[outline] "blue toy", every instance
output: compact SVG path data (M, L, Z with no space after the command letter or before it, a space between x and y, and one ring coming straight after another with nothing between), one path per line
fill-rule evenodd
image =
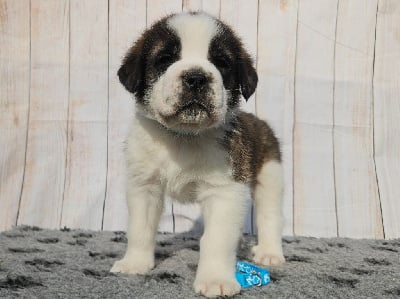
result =
M242 288L248 288L252 286L259 286L268 284L270 281L270 272L266 269L260 268L252 264L242 261L238 261L236 265L236 271L235 275L237 280Z

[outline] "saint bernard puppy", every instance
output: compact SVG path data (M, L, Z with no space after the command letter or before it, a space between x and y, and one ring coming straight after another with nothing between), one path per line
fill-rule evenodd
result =
M282 197L282 171L279 144L270 127L263 121L253 115L240 110L239 106L241 95L247 100L255 91L258 79L250 57L232 29L220 21L204 13L185 13L167 16L156 23L139 38L128 52L118 72L120 82L136 99L136 113L127 141L126 155L128 176L127 199L129 213L128 244L125 256L114 264L110 271L137 274L145 274L154 267L155 236L163 206L164 194L182 203L198 203L201 207L204 220L204 233L200 241L200 257L194 285L195 291L208 297L229 296L239 293L240 287L235 278L236 250L250 202L249 198L254 198L258 231L258 244L253 248L254 262L265 265L284 263L281 243L282 221L281 201Z

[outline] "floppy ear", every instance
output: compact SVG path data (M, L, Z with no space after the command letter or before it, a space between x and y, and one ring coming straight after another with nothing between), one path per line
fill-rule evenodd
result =
M258 81L258 77L256 71L252 65L252 61L248 55L244 54L242 57L239 67L239 78L240 82L241 92L246 101L247 101L254 92L257 86Z
M117 73L120 81L123 86L130 92L134 94L140 93L144 86L144 70L145 64L143 52L143 40L141 39L135 43L135 44L128 52L124 59L122 64Z

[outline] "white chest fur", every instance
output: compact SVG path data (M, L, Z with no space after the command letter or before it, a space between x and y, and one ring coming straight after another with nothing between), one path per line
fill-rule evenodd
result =
M218 131L200 137L186 136L177 136L161 127L154 121L138 116L134 121L132 125L130 134L127 141L127 152L128 172L132 179L136 180L142 184L158 184L162 186L164 191L174 199L183 202L191 202L196 200L196 196L198 188L205 188L213 186L223 186L232 183L232 170L229 161L228 154L218 140Z

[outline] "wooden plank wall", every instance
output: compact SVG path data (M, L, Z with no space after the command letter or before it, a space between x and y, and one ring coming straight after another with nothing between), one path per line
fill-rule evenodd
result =
M253 58L259 75L259 84L256 93L242 108L268 121L275 130L282 143L285 182L284 211L285 221L284 234L322 237L387 238L400 238L400 186L397 182L400 175L400 2L396 0L329 0L323 2L314 0L0 0L0 231L23 224L54 228L66 227L99 230L122 230L126 228L127 216L125 197L124 141L134 109L133 100L119 83L116 74L122 57L134 40L158 18L174 12L202 10L220 18L233 27L242 38ZM167 199L160 226L161 231L180 232L201 226L200 212L197 206L184 206ZM255 232L253 211L249 210L245 232Z

